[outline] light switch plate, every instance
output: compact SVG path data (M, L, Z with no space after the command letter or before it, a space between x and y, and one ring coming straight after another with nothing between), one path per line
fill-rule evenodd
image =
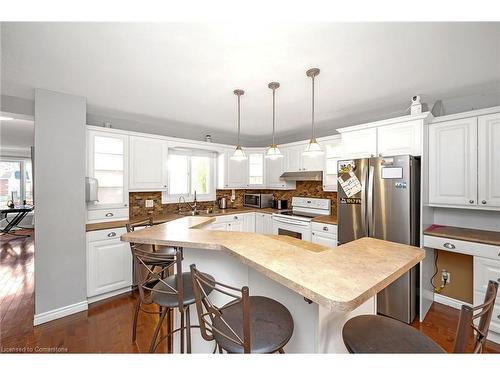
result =
M145 207L148 208L152 208L154 205L154 200L145 200Z

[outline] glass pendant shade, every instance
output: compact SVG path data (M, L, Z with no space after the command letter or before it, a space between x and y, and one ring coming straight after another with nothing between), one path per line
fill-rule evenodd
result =
M272 160L275 160L283 157L277 145L275 143L268 148L266 152L265 157Z
M232 160L239 161L243 161L247 159L247 157L240 145L237 145L235 150L233 154L230 158Z
M312 79L312 96L311 117L312 121L311 122L311 138L305 150L301 153L305 156L313 157L322 155L323 151L320 146L317 142L315 136L314 130L315 112L315 78L321 71L317 68L312 68L307 71L306 75Z
M308 156L313 157L322 155L324 152L321 147L317 142L316 139L311 139L303 153L304 156Z
M232 160L239 161L243 161L247 159L247 157L240 145L240 98L244 93L244 91L239 89L235 89L233 93L237 96L238 99L237 104L238 102L237 119L237 144L235 150L233 154L230 158Z

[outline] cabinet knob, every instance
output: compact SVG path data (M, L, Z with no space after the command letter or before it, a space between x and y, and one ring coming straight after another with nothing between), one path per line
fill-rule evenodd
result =
M474 200L469 200L469 203L472 204L474 203Z
M448 243L444 243L443 246L444 247L448 249L455 249L455 245L451 243L447 242Z
M482 204L486 204L488 202L486 200L482 200Z
M112 217L115 215L112 213L106 213L105 216L108 217Z
M238 220L238 216L234 216L234 219L237 220Z
M325 231L328 231L328 227L324 226L326 227L323 227L324 232Z
M498 319L500 320L500 315L498 315L497 318Z
M116 236L116 232L111 232L106 236L111 237L115 237Z

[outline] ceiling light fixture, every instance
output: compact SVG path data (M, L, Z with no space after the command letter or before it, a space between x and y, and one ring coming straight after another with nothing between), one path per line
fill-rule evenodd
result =
M240 145L240 98L244 93L244 91L240 89L236 89L233 94L237 95L238 101L237 100L238 105L237 118L238 133L237 138L237 144L235 150L233 154L230 158L233 160L238 161L242 161L247 159L247 157Z
M271 146L267 149L265 157L271 159L271 160L275 160L283 157L276 143L275 142L275 92L280 86L281 85L277 82L272 82L268 84L268 88L272 89L273 101L273 119L272 142Z
M306 75L312 79L312 131L311 138L306 148L303 153L304 156L310 156L312 157L322 155L323 151L320 146L317 142L315 137L314 128L315 94L315 87L314 85L315 81L315 77L320 74L320 69L316 68L311 69L307 70Z

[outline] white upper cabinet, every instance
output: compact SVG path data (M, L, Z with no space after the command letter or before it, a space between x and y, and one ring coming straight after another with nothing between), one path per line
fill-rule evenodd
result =
M301 165L302 171L322 171L324 166L324 155L312 156L307 156L301 155ZM320 146L324 147L324 144Z
M130 153L129 160L129 190L134 191L167 191L167 182L168 176L167 172L168 154L168 146L165 140L146 137L135 136L131 136L129 146Z
M284 155L285 163L284 167L286 172L296 172L301 171L301 163L302 153L305 147L301 145L294 145L292 146L282 147L282 151Z
M422 120L411 121L383 126L377 127L377 153L379 156L408 155L418 156L422 154L422 135L423 129Z
M500 114L493 114L478 117L478 205L486 207L500 207Z
M230 157L234 151L228 151L226 159L226 188L244 188L248 186L248 170L249 168L248 159L240 161L236 161L231 159Z
M377 153L377 128L371 128L351 131L343 132L342 135L342 159L355 159L375 156Z
M88 176L98 179L98 202L87 203L89 210L128 207L128 143L129 137L123 134L105 131L95 130L87 130L87 160ZM128 209L126 211L128 217Z
M337 163L342 157L342 146L340 138L335 140L331 140L324 143L324 152L325 150L324 158L323 181L323 191L337 191Z
M441 205L477 206L477 117L437 123L429 125L429 204Z
M272 189L295 189L297 183L293 182L289 182L285 181L280 178L284 171L285 157L284 157L273 160L271 159L265 159L266 181L266 187Z

